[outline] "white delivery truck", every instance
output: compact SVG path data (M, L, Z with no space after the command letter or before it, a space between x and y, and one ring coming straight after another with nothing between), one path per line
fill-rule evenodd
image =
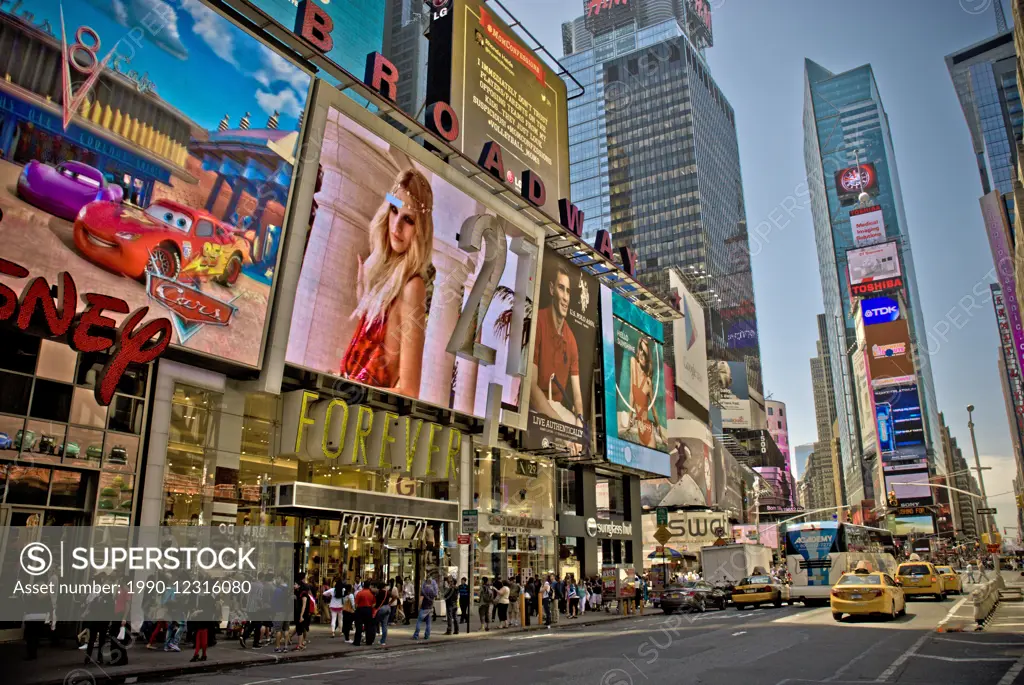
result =
M717 546L706 546L701 549L701 560L704 581L714 584L719 582L733 584L754 573L756 567L767 573L771 570L772 563L772 549L759 544L748 544L740 543Z

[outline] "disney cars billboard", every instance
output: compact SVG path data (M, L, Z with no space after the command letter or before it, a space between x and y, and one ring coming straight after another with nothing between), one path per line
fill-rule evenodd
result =
M309 75L202 3L164 3L160 33L136 37L129 72L115 44L141 20L122 13L124 3L33 0L31 22L21 10L0 6L0 32L26 48L13 56L12 73L40 73L34 81L0 83L0 256L53 283L62 271L72 275L81 293L103 293L124 301L129 312L147 306L151 316L170 319L170 345L248 368L260 367L298 147L299 125L311 82ZM48 84L70 84L71 97L53 98ZM0 285L21 289L19 280L0 272ZM200 78L218 87L197 91L188 77Z

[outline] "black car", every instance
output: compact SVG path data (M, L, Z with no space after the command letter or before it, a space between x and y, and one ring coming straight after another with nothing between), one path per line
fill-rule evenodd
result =
M667 587L661 597L661 607L666 614L670 614L678 610L704 612L709 606L724 610L728 601L726 594L719 588L714 587L705 581L692 581L679 584L674 584Z

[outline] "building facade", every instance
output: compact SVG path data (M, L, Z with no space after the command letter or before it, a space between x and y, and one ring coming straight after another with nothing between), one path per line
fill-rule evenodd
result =
M709 358L745 362L751 387L760 395L763 391L747 228L734 111L712 76L704 55L709 36L692 24L692 3L636 0L621 21L594 34L585 22L573 21L562 27L567 53L562 63L584 84L586 94L570 102L570 154L573 198L586 215L585 234L591 238L600 230L610 230L616 245L632 247L636 253L638 274L657 294L668 294L668 270L675 267L686 276L691 291L707 305L706 322Z
M843 496L856 513L874 510L881 471L876 446L861 443L861 414L872 415L873 407L859 406L851 352L864 353L857 345L858 318L852 305L861 297L879 292L879 284L850 290L848 252L870 244L894 243L898 277L885 283L905 293L910 346L923 339L925 329L888 121L870 64L837 74L805 59L804 148L828 333L829 359L837 416ZM943 471L936 402L929 356L921 353L906 376L913 376L923 417L923 436L930 467ZM866 230L859 213L871 211L878 220Z

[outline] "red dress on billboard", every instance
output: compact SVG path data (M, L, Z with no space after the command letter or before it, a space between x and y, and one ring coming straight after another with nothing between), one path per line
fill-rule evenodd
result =
M342 359L340 371L342 377L375 387L390 388L396 385L397 379L392 377L385 342L387 331L387 325L390 309L384 316L368 323L365 314L360 318L358 327Z
M638 436L641 443L648 446L653 446L653 424L648 418L648 407L650 403L650 393L644 390L643 385L643 378L641 375L641 380L639 385L635 380L631 380L631 400L636 417L638 428Z

